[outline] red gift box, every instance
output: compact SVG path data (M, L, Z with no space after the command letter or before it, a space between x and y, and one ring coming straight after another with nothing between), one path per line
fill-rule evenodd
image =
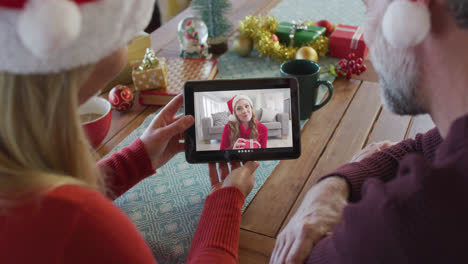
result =
M244 146L241 148L246 149L254 149L261 148L261 144L256 140L252 139L243 139Z
M329 41L329 48L331 57L340 58L348 58L349 53L354 53L358 57L365 59L369 50L364 40L363 34L363 30L361 27L351 26L339 24L335 29L331 35Z

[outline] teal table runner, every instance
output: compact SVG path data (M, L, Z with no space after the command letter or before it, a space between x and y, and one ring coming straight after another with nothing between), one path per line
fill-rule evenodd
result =
M144 180L117 199L113 202L128 215L148 243L158 263L184 263L200 216L203 209L204 200L210 190L210 183L208 175L208 166L204 164L188 164L185 159L184 153L180 153L159 170L158 173ZM284 0L271 12L279 21L328 19L334 23L341 23L353 25L362 25L364 21L364 5L359 1L321 0ZM256 50L247 58L238 57L234 52L230 51L219 58L217 79L253 78L264 77L278 77L280 63L267 58L259 58ZM247 197L244 210L276 166L279 161L263 161L257 170L255 185L251 194ZM157 113L147 117L141 126L134 131L115 148L111 152L116 152L128 145L141 135ZM319 61L323 71L327 71L329 65L335 63L337 59L321 57ZM320 78L333 81L333 77L326 74ZM319 98L323 97L325 89L319 94Z

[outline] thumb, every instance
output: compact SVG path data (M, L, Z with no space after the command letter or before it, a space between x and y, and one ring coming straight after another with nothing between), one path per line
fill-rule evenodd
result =
M394 142L387 140L382 142L381 142L378 147L379 150L381 150L389 147L393 145L394 143Z
M167 126L163 128L161 132L162 132L167 136L170 138L183 132L193 125L194 121L194 117L189 115L179 119Z
M249 175L254 173L257 168L259 167L260 163L256 161L250 161L246 163L245 164L242 168L243 170L247 170L246 171Z

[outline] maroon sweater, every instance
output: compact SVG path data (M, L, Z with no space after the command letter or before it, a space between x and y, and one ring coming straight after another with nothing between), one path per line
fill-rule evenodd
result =
M437 129L433 129L422 135L417 135L415 139L409 139L375 154L361 162L347 164L327 176L336 175L343 177L347 180L351 188L350 203L344 210L343 219L336 227L332 234L319 242L312 251L306 263L357 263L361 264L387 263L391 264L416 263L468 263L466 248L468 240L468 203L466 199L468 180L468 116L454 121L446 138L443 141Z

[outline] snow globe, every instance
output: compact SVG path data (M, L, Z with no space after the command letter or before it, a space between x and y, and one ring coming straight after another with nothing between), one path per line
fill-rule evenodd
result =
M211 55L208 50L207 40L208 38L208 29L206 25L200 18L194 17L188 17L181 21L178 26L178 37L180 45L180 51L181 49L180 57L187 58L211 58Z

